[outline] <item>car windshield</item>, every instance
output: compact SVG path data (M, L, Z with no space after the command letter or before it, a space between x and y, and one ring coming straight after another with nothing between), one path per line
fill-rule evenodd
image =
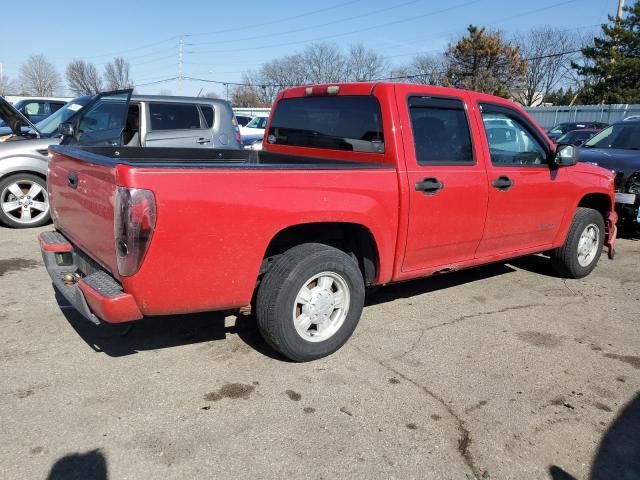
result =
M619 149L640 150L640 122L629 124L620 123L612 125L596 135L582 146L588 148L611 149Z
M593 134L593 132L587 131L572 131L565 134L558 139L557 143L559 144L563 143L570 144L576 141L584 140L590 138Z
M50 116L37 123L35 126L40 132L42 134L46 136L56 133L60 124L68 121L73 115L84 107L89 99L81 101L77 99L69 102Z
M246 124L246 128L249 128L266 129L267 117L254 117L250 122Z
M575 129L574 124L568 124L564 123L566 124L562 124L556 125L552 130L551 128L550 133L555 134L563 134L569 131Z

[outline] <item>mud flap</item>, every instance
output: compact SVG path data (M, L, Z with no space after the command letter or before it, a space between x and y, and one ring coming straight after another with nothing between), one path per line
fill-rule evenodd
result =
M605 245L607 246L608 252L608 258L613 260L615 256L615 245L617 238L617 228L616 224L618 219L617 213L613 211L609 213L607 218L606 225L607 236Z

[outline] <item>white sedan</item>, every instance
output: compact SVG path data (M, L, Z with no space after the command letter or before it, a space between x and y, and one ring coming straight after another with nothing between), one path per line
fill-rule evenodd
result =
M248 123L244 126L240 126L240 131L241 135L264 134L266 126L268 120L268 116L256 116Z

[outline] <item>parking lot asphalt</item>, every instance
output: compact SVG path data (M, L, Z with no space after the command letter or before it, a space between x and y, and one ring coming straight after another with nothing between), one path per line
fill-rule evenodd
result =
M216 313L144 319L133 326L94 326L57 301L39 255L35 230L0 229L0 471L5 479L298 478L570 479L623 478L621 469L640 474L640 241L621 239L615 262L603 256L596 271L584 280L562 280L552 275L544 258L535 257L388 287L371 297L353 338L332 357L305 364L290 363L275 355L261 339L251 317L234 317Z

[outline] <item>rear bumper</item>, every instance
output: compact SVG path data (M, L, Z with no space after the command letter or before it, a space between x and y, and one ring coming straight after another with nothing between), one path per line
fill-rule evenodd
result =
M86 318L97 324L103 321L110 323L121 323L141 319L143 316L132 295L125 293L119 283L105 270L93 263L89 263L83 254L61 234L55 231L41 233L38 237L45 266L55 287L76 310Z

